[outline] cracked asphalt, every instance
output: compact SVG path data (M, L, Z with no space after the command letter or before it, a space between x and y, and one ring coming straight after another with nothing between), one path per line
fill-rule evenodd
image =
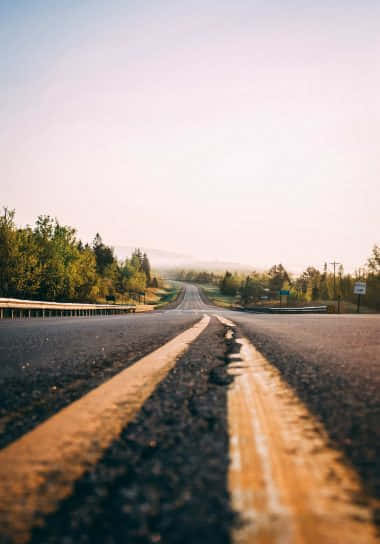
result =
M3 321L0 325L0 392L0 448L4 446L95 387L157 348L195 323L199 319L198 315L187 313L172 315L168 312L161 313L159 317L150 312L145 314L131 314L116 316L85 318L59 318L12 321Z
M227 346L223 329L214 317L207 330L188 350L146 403L134 422L126 427L120 438L107 450L101 461L76 484L73 495L63 503L59 511L48 519L44 528L34 531L32 543L106 543L129 542L139 544L151 542L176 543L230 543L230 530L235 518L230 508L227 487L228 455L228 439L226 419L226 406L227 386L232 379L227 373Z
M346 316L342 315L274 316L244 315L235 313L234 319L242 331L252 342L280 371L283 377L293 388L312 413L323 423L334 446L341 450L359 473L368 492L376 498L380 498L380 316Z
M147 314L86 318L71 318L7 322L0 323L0 447L4 446L88 391L192 325L204 314L222 314L236 323L238 327L281 373L314 415L324 424L331 441L358 472L370 497L380 498L380 316L291 315L287 316L249 314L224 310L212 306L195 286L187 286L185 294L174 307ZM230 508L227 488L228 440L226 421L226 393L231 378L226 372L226 359L231 347L224 336L225 328L213 317L210 325L194 343L147 401L135 420L125 428L120 438L108 448L100 462L77 482L73 493L32 537L32 543L144 543L231 542L231 527L239 521Z

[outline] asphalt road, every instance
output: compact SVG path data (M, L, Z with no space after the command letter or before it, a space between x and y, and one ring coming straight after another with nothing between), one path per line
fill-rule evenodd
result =
M5 322L0 323L0 418L1 446L7 444L57 411L193 324L204 314L222 314L236 323L241 331L277 368L309 408L323 423L333 444L342 451L358 472L370 496L380 498L380 316L293 315L289 316L252 314L223 310L208 303L195 286L189 286L177 307L148 314L86 318L74 318ZM226 390L231 378L224 371L229 348L222 325L213 317L208 328L181 359L148 401L134 423L126 428L121 438L106 452L102 461L79 481L72 496L47 521L45 527L34 532L32 542L137 542L230 542L230 530L235 518L229 507L226 480L227 469Z
M234 319L244 333L252 342L280 371L287 382L291 385L313 413L322 421L334 445L344 452L346 456L359 472L369 492L380 498L380 315L368 316L328 315L282 316L244 315L236 312Z
M152 312L117 316L37 319L25 320L3 320L0 324L0 446L4 446L82 395L160 346L190 326L200 317L192 312L174 313L167 311L157 315Z

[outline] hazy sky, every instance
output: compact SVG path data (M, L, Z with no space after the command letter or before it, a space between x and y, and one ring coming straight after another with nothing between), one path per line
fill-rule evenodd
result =
M59 217L60 222L76 226L82 239L91 240L97 230L111 245L139 245L190 254L203 258L240 261L261 267L280 261L292 270L337 259L350 269L365 262L374 243L380 243L380 4L379 0L334 0L319 2L304 0L227 1L219 0L166 1L90 0L0 0L0 104L1 120L0 203L16 209L18 224L32 223L40 212Z

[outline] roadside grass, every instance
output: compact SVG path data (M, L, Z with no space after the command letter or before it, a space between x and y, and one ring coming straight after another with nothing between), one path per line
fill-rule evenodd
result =
M328 313L338 313L338 302L331 300L324 300L304 301L297 299L292 299L286 304L284 300L281 306L286 307L286 306L293 307L309 307L326 305L328 308ZM345 314L352 314L357 313L357 304L350 301L341 300L340 305L340 313ZM256 307L281 307L280 303L278 299L266 300L265 302L253 303L247 305L246 309L253 309ZM360 313L369 314L377 313L376 310L369 308L361 303L360 309Z
M142 295L139 303L134 297L126 295L119 295L114 303L119 304L131 304L136 305L137 309L144 310L152 309L162 307L173 302L177 297L182 289L181 285L174 282L165 282L164 287L146 289L145 296L145 303ZM104 299L99 298L96 303L110 303Z
M238 306L238 297L225 295L221 293L219 287L215 285L211 284L197 284L204 292L208 299L216 305L221 307L228 308L234 307Z
M149 302L149 304L154 304L156 308L161 308L175 301L179 295L182 289L181 285L174 282L166 282L163 288L154 289L155 293L154 294L154 301L152 297L152 302Z
M357 303L341 300L340 305L340 313L350 314L357 313ZM330 301L314 301L315 304L325 304L333 307L333 313L338 313L338 302L329 300ZM362 301L360 305L360 313L366 314L370 314L379 313L375 309L367 307Z
M211 302L218 306L226 308L242 308L238 296L228 296L221 293L218 286L211 284L198 284ZM317 300L308 302L292 299L294 300L289 300L288 306L295 307L303 307L327 305L329 313L338 313L338 302L330 300ZM357 313L357 304L350 301L341 300L340 307L340 313L345 314L353 314ZM262 301L250 304L245 309L252 309L255 307L279 307L280 304L278 299ZM366 306L362 302L360 308L360 313L367 314L379 313L373 309ZM286 306L285 301L282 306Z

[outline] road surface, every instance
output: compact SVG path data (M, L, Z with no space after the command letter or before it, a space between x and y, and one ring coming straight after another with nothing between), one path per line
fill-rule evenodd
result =
M235 356L244 368L238 337L242 337L259 351L273 367L290 392L280 392L278 397L295 394L294 404L300 399L307 412L300 417L321 426L328 442L346 466L352 466L361 488L352 491L350 501L364 512L351 511L351 518L360 518L363 526L368 508L375 519L380 491L380 316L293 315L289 316L252 314L223 310L207 302L196 287L187 285L184 295L176 307L147 314L84 318L58 318L0 322L0 382L1 388L0 439L3 467L17 456L29 438L35 448L34 432L48 432L50 422L76 420L75 407L92 393L105 392L80 406L90 419L83 422L83 435L94 441L89 430L99 423L98 435L106 435L110 416L100 424L103 414L113 410L112 422L122 421L114 436L104 436L104 446L82 443L83 471L72 471L80 457L70 458L70 469L62 451L62 462L54 460L55 465L38 489L38 495L49 497L39 506L40 514L31 522L25 516L0 527L0 542L66 543L78 542L161 542L168 543L245 541L236 532L241 514L232 499L231 476L231 415L243 393L237 393L240 378L232 375L229 365ZM136 386L126 397L103 409L102 405L117 389L115 381L125 375L125 383L118 386L121 392L136 379ZM159 374L154 361L165 361L157 350L169 343L178 353L167 358L168 366ZM302 527L290 533L282 527L276 529L291 542L306 541ZM177 349L178 339L190 329L195 336ZM28 510L21 490L13 510ZM284 420L292 409L278 404L276 411ZM256 528L257 542L277 541L278 534L262 540ZM56 505L51 496L59 496L59 489L64 489ZM3 491L3 500L3 509L10 508ZM303 429L305 436L314 431L306 425ZM357 542L370 540L368 536L355 538ZM69 428L66 437L73 442L79 439L71 437ZM67 474L64 485L60 473ZM31 453L26 461L34 463ZM4 483L8 472L3 468ZM145 358L153 352L153 359Z

